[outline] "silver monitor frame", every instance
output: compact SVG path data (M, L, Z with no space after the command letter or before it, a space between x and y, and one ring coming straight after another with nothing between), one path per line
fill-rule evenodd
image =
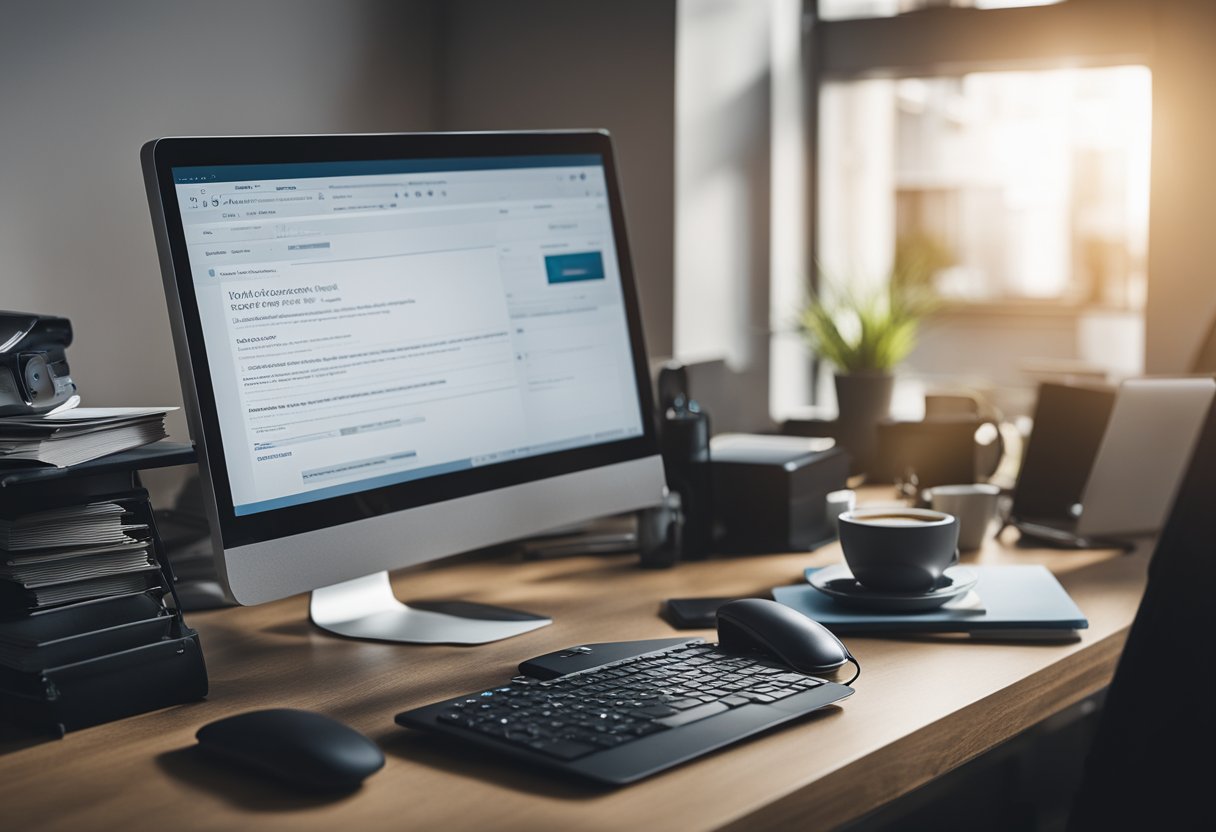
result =
M665 476L655 440L649 377L610 140L605 132L534 133L195 138L161 139L146 143L141 154L191 436L196 444L218 575L227 595L242 605L259 604L311 590L310 615L317 626L342 636L393 641L474 644L521 634L552 622L543 616L490 612L472 617L408 608L395 598L386 572L602 516L637 510L660 502ZM230 531L235 525L221 447L209 447L209 436L219 445L210 381L200 369L208 366L192 300L183 300L181 280L191 280L180 237L181 225L169 171L174 164L223 164L254 161L280 145L299 162L314 145L333 158L334 148L350 143L353 158L378 158L397 141L431 148L447 139L457 155L478 155L478 148L499 148L498 156L595 151L602 154L625 295L645 436L621 445L614 457L562 465L571 452L556 452L553 473L436 501L281 535L266 531L265 519L254 537Z

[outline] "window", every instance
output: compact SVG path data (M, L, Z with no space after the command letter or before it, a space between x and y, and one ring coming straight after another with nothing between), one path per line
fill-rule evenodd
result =
M818 282L881 285L899 257L917 257L943 304L897 377L895 415L915 418L925 388L960 383L987 391L1012 416L1029 404L1042 367L1066 365L1112 376L1139 372L1143 365L1151 123L1153 9L1133 0L809 0L804 52L812 215L808 224L810 289L828 289ZM773 365L769 400L774 417L828 416L834 408L830 375L810 356ZM775 316L776 342L793 337Z

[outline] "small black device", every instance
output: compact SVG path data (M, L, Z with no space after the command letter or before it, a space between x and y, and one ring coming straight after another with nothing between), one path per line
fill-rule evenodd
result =
M719 618L721 645L708 644L699 638L581 645L525 662L511 682L396 715L398 725L456 736L477 745L598 782L625 785L809 713L851 695L853 689L795 669L769 651L775 649L804 665L828 666L836 655L813 623L790 609L787 616L764 605L781 606L771 601L748 599L724 606L743 605ZM840 642L841 662L853 659Z
M215 721L203 726L196 734L200 749L208 754L261 772L300 789L340 792L356 789L365 778L382 768L385 761L383 753L375 743L361 733L332 718L309 711L282 708L247 712Z
M639 510L636 514L637 531L636 540L640 566L644 568L669 568L675 565L683 549L683 532L684 520L681 495L677 492L668 491L659 505Z
M535 657L520 663L517 669L522 676L542 681L547 681L655 652L659 652L683 646L690 640L683 637L603 643L576 646Z
M687 369L683 364L677 361L667 361L660 369L657 379L657 403L660 415L664 414L668 410L682 405L689 400L689 385Z
M676 394L673 404L662 415L659 430L659 442L668 489L679 495L682 519L680 553L681 558L690 560L705 558L711 550L713 535L713 498L710 456L710 439L711 431L709 417L696 401L685 398L683 394Z
M666 601L664 607L665 617L676 629L708 629L716 626L718 609L725 604L736 599L731 597L708 597L704 598L673 598Z
M73 338L71 323L67 318L20 312L0 311L0 416L44 413L68 401L78 390L71 376L65 353Z
M711 448L715 536L714 549L726 553L782 552L812 549L835 538L835 528L827 513L826 498L829 493L846 488L850 463L848 452L838 446L815 450L811 444L814 440L746 434L724 434L714 438Z

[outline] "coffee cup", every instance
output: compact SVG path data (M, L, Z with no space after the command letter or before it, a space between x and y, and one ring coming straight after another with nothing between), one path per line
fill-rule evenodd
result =
M897 507L858 509L841 514L838 520L840 541L846 562L856 580L866 588L878 591L909 593L927 593L937 585L946 569L958 562L958 520L953 515L935 510Z
M1000 489L996 485L977 483L968 484L935 486L927 491L928 500L934 510L957 516L959 523L959 549L968 551L980 548L996 515Z

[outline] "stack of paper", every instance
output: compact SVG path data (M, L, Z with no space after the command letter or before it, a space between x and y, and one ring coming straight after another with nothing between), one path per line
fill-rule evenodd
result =
M138 522L133 512L136 502L129 497L16 515L0 516L0 598L7 598L25 608L34 609L83 599L143 590L158 567L151 551L148 525Z
M35 463L65 467L160 440L167 436L164 424L164 415L177 408L75 408L36 416L13 416L0 418L0 468Z
M0 517L0 548L12 552L57 546L92 545L123 542L129 539L124 530L124 519L129 512L120 502L100 501L81 505L23 514L10 518Z
M13 558L0 568L0 577L18 582L28 588L76 580L140 571L152 565L149 560L147 544L137 545L130 550L43 562L32 559Z

